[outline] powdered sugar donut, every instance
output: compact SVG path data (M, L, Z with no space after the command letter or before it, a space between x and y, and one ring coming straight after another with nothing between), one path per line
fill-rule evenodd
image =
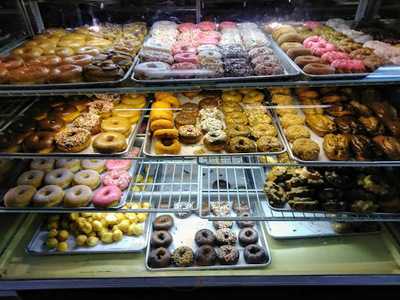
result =
M174 56L174 58L175 62L180 63L186 62L196 64L198 64L198 59L196 54L192 53L179 53Z
M310 48L315 45L322 43L326 43L326 40L318 36L311 36L307 38L303 41L303 45L307 48Z
M314 55L321 56L326 53L331 51L335 51L336 49L336 48L333 44L329 43L321 44L321 43L315 46L311 47L312 54Z
M112 185L108 186L106 186L99 189L95 192L92 199L92 203L93 203L95 207L105 208L114 206L118 204L121 198L122 194L121 190L116 186Z
M338 60L334 60L331 64L332 65L330 66L335 68L337 72L344 73L361 73L366 71L365 66L362 60L352 59L336 59Z
M104 174L102 180L103 185L108 186L117 186L119 189L124 190L128 188L131 178L131 177L127 171L123 170L112 170L114 171L109 171Z
M177 27L180 32L184 32L195 29L198 27L195 24L191 23L183 23L179 25L177 26L179 27Z
M131 161L127 160L107 160L105 164L107 171L120 170L124 170L128 171L131 167L132 164Z
M343 52L337 51L331 51L324 53L321 57L322 61L326 63L331 64L334 60L339 59L348 59L350 58L348 54Z
M198 22L197 26L200 30L205 31L211 31L216 30L217 25L215 24L217 23L206 21L204 21L199 23Z

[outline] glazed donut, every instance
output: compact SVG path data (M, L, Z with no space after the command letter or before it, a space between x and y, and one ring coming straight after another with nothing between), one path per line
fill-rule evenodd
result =
M71 56L75 54L75 52L72 48L64 47L59 47L55 49L54 54L62 58Z
M113 132L117 132L123 134L124 136L128 136L131 131L131 125L127 118L117 117L111 117L106 119L101 122L101 127L102 131Z
M146 105L146 97L145 95L137 94L126 94L122 96L122 101L121 99L122 104L128 105L132 107L133 108L138 108L136 109L144 108Z
M198 64L198 59L196 54L192 53L179 53L175 55L174 56L174 60L178 63L187 63Z
M325 53L320 57L323 63L331 64L334 60L339 59L349 59L349 55L346 53L338 51L330 51Z
M225 102L234 102L239 103L242 99L242 95L239 93L235 91L224 91L222 94L222 100Z
M69 186L71 184L74 174L69 170L65 168L61 168L50 171L46 175L44 181L45 184L50 185L56 185L62 187L60 188L65 188Z
M316 75L334 74L335 73L335 69L332 67L328 65L319 63L310 63L303 67L304 72L309 74Z
M103 132L98 135L93 141L93 148L97 151L101 153L116 153L124 151L127 147L126 138L123 134L116 132Z
M99 49L94 47L86 46L87 47L82 47L77 49L76 53L79 54L86 54L90 55L94 57L100 54L100 50Z
M295 61L294 62L302 68L308 64L313 63L322 64L321 59L315 56L309 55L311 56L307 56L308 55L304 56L300 56L296 57Z
M43 171L39 170L30 170L23 173L18 177L17 182L18 185L30 185L36 188L40 187L42 184L43 179L45 174Z
M278 44L281 45L284 43L291 42L301 43L303 42L303 38L298 34L297 33L293 33L289 32L290 33L285 33L279 36L276 41L277 41Z
M264 100L264 94L261 92L257 90L251 92L246 94L243 98L243 103L247 104L260 103Z
M79 152L87 148L90 144L91 139L91 135L89 131L85 129L79 128L65 128L65 129L57 133L55 136L56 147L60 150L64 152L70 152L74 153Z
M64 196L64 192L62 188L60 186L56 185L46 185L40 189L36 192L32 199L32 203L34 206L45 207L51 207L56 206L62 202Z
M52 69L49 75L49 80L50 82L61 83L73 83L82 81L82 67L77 65L74 65L69 64L65 65L62 65Z
M160 101L165 102L170 104L172 108L178 108L182 105L181 104L178 98L172 94L166 94L159 98Z
M67 57L64 58L63 61L65 64L69 64L82 66L87 65L91 63L94 57L88 54L78 54L76 55L75 55Z
M65 123L63 119L58 117L54 115L50 115L50 116L44 118L39 121L38 120L38 124L40 129L46 131L57 132L64 128L65 127Z
M300 43L296 42L286 42L279 46L283 49L286 53L289 49L302 47L304 46Z
M65 194L63 203L65 207L83 207L87 206L90 202L92 197L92 191L88 186L84 185L77 185L68 189Z
M106 168L108 171L121 170L129 171L132 165L131 161L127 160L107 160L105 164Z
M141 75L146 77L159 71L169 71L170 69L170 65L166 63L162 62L153 61L151 62L144 62L140 63L135 66L135 74Z
M38 131L40 132L36 132L32 133L24 139L23 144L24 150L30 152L30 151L37 152L43 154L51 153L54 149L54 145L55 137L53 132Z
M17 207L15 208L25 207L29 205L32 199L36 192L36 188L30 185L20 185L8 190L7 193L6 193L3 198L4 204L6 207Z
M158 154L170 154L174 155L175 154L179 154L181 150L181 145L178 140L179 139L157 139L155 142L155 152Z
M159 129L153 132L153 136L156 138L161 139L177 139L179 136L178 130L175 128L171 128L173 129Z
M24 60L21 58L19 57L10 56L3 58L3 56L0 60L1 61L0 64L3 68L4 67L9 70L14 69L21 67L24 63Z
M55 160L53 159L33 159L30 164L30 168L34 170L42 170L40 171L48 172L52 170L54 166L55 162Z
M109 171L104 174L102 178L102 181L103 185L108 186L113 185L118 187L122 191L128 188L130 182L132 177L131 177L127 171L119 169L114 169L116 170Z
M119 104L115 106L112 112L112 115L115 117L119 117L124 118L130 122L130 124L138 123L137 122L140 116L140 110L136 110L131 107L131 106L124 104Z
M329 43L324 43L326 44L320 44L313 46L310 48L312 52L313 55L316 55L320 57L324 54L328 52L335 51L336 49L336 48L333 44Z
M118 187L110 185L111 186L106 186L99 189L95 192L92 198L92 202L95 207L104 208L115 206L118 204L121 198L122 194L121 190Z
M44 53L43 49L39 48L41 47L36 47L35 46L31 47L25 47L22 49L23 51L21 55L24 59L30 59L39 57L43 55ZM18 55L16 53L12 52L12 54Z
M83 170L93 170L99 173L102 173L104 170L105 166L105 162L104 160L96 159L85 159L87 160L82 160L81 165Z
M83 185L87 186L92 190L96 189L100 184L100 176L97 171L91 170L82 170L78 172L73 176L73 185Z
M170 129L174 127L174 123L173 122L169 120L160 119L158 120L152 121L150 125L150 130L153 132L160 129Z
M50 73L50 69L42 66L34 65L23 66L18 68L9 70L8 77L10 83L21 84L42 84L46 82Z
M59 56L55 55L45 55L47 56L42 56L34 58L28 61L28 64L33 65L39 65L44 66L49 68L57 66L61 64L62 60Z

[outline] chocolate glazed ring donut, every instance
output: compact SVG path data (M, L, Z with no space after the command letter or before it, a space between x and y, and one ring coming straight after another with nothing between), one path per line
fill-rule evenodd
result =
M237 221L237 224L239 228L252 227L256 224L254 223L256 222L247 220L245 221ZM239 215L242 218L247 218L251 216L248 212L245 212Z
M261 246L255 244L251 244L247 246L246 246L244 250L244 258L247 264L259 264L264 263L268 260L268 256L265 251Z
M158 216L153 222L153 229L156 230L168 230L172 228L174 224L173 218L171 216L167 215L160 215L162 216Z
M239 244L242 246L246 246L250 244L255 244L258 242L259 236L257 231L252 228L248 227L240 230L239 235Z
M159 268L167 267L170 263L171 259L171 254L168 249L164 248L165 247L161 247L151 251L149 256L149 260L148 262L150 267Z
M216 240L216 238L214 234L211 230L205 229L201 229L203 230L199 230L195 235L195 241L198 246L208 245L212 246L215 244Z
M217 255L216 252L212 246L208 245L204 245L200 247L196 250L195 256L195 260L197 264L197 265L204 266L209 266L214 265L217 259Z
M169 247L172 242L172 238L171 234L167 231L154 231L151 236L151 240L150 242L153 247L165 247L165 248Z

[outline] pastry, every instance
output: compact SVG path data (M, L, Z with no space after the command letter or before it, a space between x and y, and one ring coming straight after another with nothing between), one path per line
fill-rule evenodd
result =
M396 138L388 136L379 135L374 137L373 136L372 140L374 143L376 148L380 150L386 157L392 160L399 160L400 158L400 144L398 140Z
M23 173L18 177L17 182L18 185L29 185L38 188L41 186L44 178L45 173L43 171L39 170L30 170Z
M260 152L277 152L282 150L282 145L279 140L279 139L273 136L263 136L256 141L257 151Z
M334 119L334 121L336 125L338 131L343 134L357 134L361 132L361 128L362 128L355 118L351 116L344 116L342 117L338 117Z
M92 197L92 189L85 185L75 185L67 190L65 193L63 202L65 207L83 207L87 206L90 202Z
M320 148L318 144L310 139L306 138L299 138L293 142L292 150L294 154L294 155L303 160L310 161L318 160L319 152L320 152Z
M363 130L368 134L373 136L380 135L384 133L384 128L383 124L379 121L379 119L373 116L360 116L358 120Z
M216 252L212 246L208 245L203 245L198 248L195 253L195 261L197 265L202 266L210 266L214 265L217 259L217 255Z
M107 186L97 189L93 195L92 202L95 207L103 208L107 208L112 207L118 205L119 202L121 198L122 194L121 190L116 186Z
M250 244L257 244L259 238L258 233L255 229L247 227L246 227L242 229L241 229L238 236L239 244L244 247Z
M60 186L56 185L46 185L40 189L36 192L32 199L32 203L34 206L47 207L53 207L59 205L62 201L64 196L64 192L62 188Z
M181 150L181 145L178 139L156 139L154 147L155 147L155 152L158 154L171 154L169 155L179 154Z
M268 260L268 256L265 251L261 246L255 244L251 244L247 246L246 246L244 250L244 258L247 264L260 264L264 263Z
M170 244L171 246L172 240L172 236L168 231L162 230L158 230L160 231L155 231L151 234L150 241L151 246L154 247L158 248L159 247L163 247L168 248Z
M228 245L224 245L216 249L219 263L222 265L234 265L238 263L239 259L239 252L234 246Z
M280 117L280 121L282 125L283 128L286 128L293 125L303 125L305 124L305 120L304 116L298 115L288 114Z
M36 192L36 188L30 185L19 185L15 187L7 191L7 192L4 196L4 205L7 207L24 207L28 206L31 202L32 199Z
M311 114L306 116L306 123L313 131L313 132L322 137L326 134L334 132L336 130L336 126L334 122L326 116L325 115Z
M159 215L153 222L153 230L169 230L173 227L174 223L173 219L171 216L167 215Z
M195 235L195 241L198 246L208 245L210 246L214 246L216 241L216 238L213 232L207 229L204 229L197 231Z
M87 148L90 144L91 140L90 141L91 134L88 130L81 128L67 128L55 134L55 141L56 147L60 150L64 152L70 152L74 153L82 151Z
M166 248L162 247L155 249L151 251L149 255L149 259L148 263L150 267L155 268L163 268L169 266L171 259L171 253Z
M218 245L235 245L237 240L237 238L235 234L229 229L228 228L224 228L216 231L216 241Z
M245 153L256 152L257 147L255 142L252 140L246 137L238 136L239 137L230 138L226 144L226 151L232 153Z
M285 134L289 142L294 142L296 139L301 138L310 138L310 133L308 129L305 126L301 125L294 125L287 127L285 130Z
M367 137L363 135L351 135L350 139L350 144L352 151L355 155L355 159L360 161L369 160L373 158L374 156L374 149L372 141Z
M117 132L103 132L96 136L93 141L92 145L95 151L102 153L116 153L124 151L127 147L126 137L122 134Z
M73 177L73 185L83 185L87 186L92 190L96 189L100 184L100 176L96 171L92 170L84 170L77 172Z
M328 134L324 136L323 144L323 148L326 156L331 160L341 161L348 160L349 158L349 140L347 136L340 134Z

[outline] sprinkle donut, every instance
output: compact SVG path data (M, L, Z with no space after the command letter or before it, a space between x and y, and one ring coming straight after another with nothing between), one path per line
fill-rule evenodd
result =
M330 51L325 53L321 56L322 62L330 64L335 60L338 59L348 59L350 58L348 54L343 52L337 51Z
M131 167L131 161L127 160L107 160L105 164L107 171L122 170L128 171Z
M185 62L194 64L198 64L198 59L196 55L197 54L191 53L179 53L174 56L174 58L175 62L179 63L183 63Z
M303 41L303 45L307 48L311 48L314 45L321 43L326 43L326 40L318 36L311 36L307 38Z
M193 70L198 69L198 65L196 64L191 63L187 62L183 62L181 63L176 63L171 66L171 69L176 70Z
M335 68L338 72L343 73L361 73L366 71L363 61L355 59L336 59L338 60L334 60L331 64L331 67Z
M313 47L311 47L312 54L319 56L321 56L326 53L329 52L336 50L336 48L333 44L329 43L327 43L325 44L320 45Z
M129 185L131 178L131 177L127 171L123 170L112 170L114 171L109 171L104 174L102 180L103 185L108 186L116 186L121 190L125 190Z
M106 208L111 207L117 205L121 198L122 193L120 189L116 186L110 185L111 186L106 186L99 189L94 193L92 200L92 202L95 207Z

